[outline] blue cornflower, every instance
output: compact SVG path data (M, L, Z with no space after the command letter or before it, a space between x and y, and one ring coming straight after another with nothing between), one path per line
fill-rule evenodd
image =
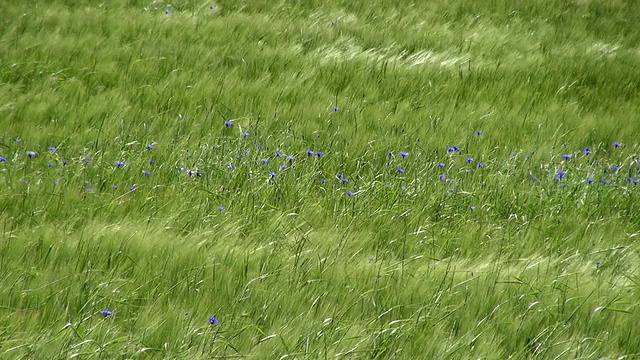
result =
M275 172L269 172L269 176L272 178L276 177L277 175L277 173Z
M325 178L321 178L320 180L321 184L325 184L326 183L326 179Z
M347 183L350 181L346 178L341 178L341 182L346 184Z
M104 309L99 312L105 317L107 317L113 315L113 311L108 309Z
M566 174L566 172L561 170L558 170L556 173L555 179L558 180L560 180L564 178Z
M609 181L605 179L601 179L600 182L600 183L605 185L610 183Z
M447 146L446 149L447 152L454 152L455 150L453 147L449 146Z
M221 212L225 210L225 207L223 206L219 206L217 207L218 211L219 211Z
M282 153L278 151L276 151L275 154L276 157L281 158L283 157Z
M539 179L535 176L530 176L530 180L532 181L536 181Z
M290 162L293 162L295 159L296 158L290 155L285 158Z
M89 193L93 193L95 191L91 188L87 188L86 187L85 192Z
M400 151L399 154L402 158L405 158L409 156L409 153L408 152Z
M49 146L48 149L50 152L54 152L58 149L57 148L53 146Z
M571 156L570 154L563 154L562 157L563 159L568 160L572 157Z
M85 185L89 185L92 183L88 180L85 180L84 183Z
M48 166L51 167L55 167L55 163L49 162L48 161Z
M0 162L7 162L8 160L6 157L0 156Z
M150 166L151 165L155 165L155 160L151 159L149 161Z
M339 108L338 106L334 106L333 109L334 112L336 112L340 109Z
M280 167L283 171L284 170L288 169L288 166L285 164L281 164Z
M224 124L225 127L232 127L234 125L233 122L229 121L225 121Z
M109 187L114 190L118 188L118 186L114 184L113 184Z
M248 132L244 132L240 135L244 138L245 138L249 136L250 134Z
M321 151L317 151L319 152L316 152L316 156L319 157L321 157L325 154Z
M165 15L170 15L170 11L169 10L165 10Z
M135 185L133 185L129 187L130 192L131 191L135 191L137 188L137 186Z
M478 168L483 168L483 163L478 162L476 165Z
M155 146L151 144L147 144L146 147L147 150L151 150L155 149Z
M117 161L116 164L117 167L124 167L126 165L125 162L121 161Z
M21 143L22 141L22 139L20 138L16 138L13 140L17 143Z
M66 160L62 162L63 167L64 166L67 166L68 164L68 160L67 162Z
M338 179L342 179L343 178L343 174L341 173L337 173L336 176Z
M439 180L444 181L446 180L446 175L442 174L441 174L438 176Z
M633 179L630 177L626 177L625 180L627 182L632 182Z
M474 205L470 205L469 208L470 212L471 211L475 210L475 206Z
M440 168L444 168L445 166L445 164L443 163L439 163L436 165Z
M143 170L142 173L143 175L147 176L151 175L151 172L146 170Z
M476 130L475 133L478 137L479 136L482 134L482 131L480 130Z
M454 145L453 147L454 151L459 152L460 150L460 148L459 147Z
M250 154L250 150L246 149L243 149L243 154L246 155Z
M587 177L586 181L588 184L592 184L594 181L594 179L590 177Z
M593 152L592 151L589 147L585 147L584 149L583 147L583 152L585 155L589 155Z
M353 192L349 191L346 191L345 195L346 194L348 196L353 196Z
M210 10L214 10L217 8L213 5L210 5L209 9L210 7Z
M612 144L612 145L614 148L618 148L622 145L618 142L615 142L615 140Z
M307 156L312 156L316 154L312 151L308 149L306 151Z
M632 182L634 185L637 185L639 181L638 179L633 179Z
M218 318L211 316L213 317L209 317L209 321L210 325L215 325L219 323L219 322Z
M614 172L615 172L619 170L619 166L615 165L613 165L609 168Z
M33 157L37 156L37 152L33 151L27 151L26 153L29 158L33 158Z
M467 159L466 157L466 161L467 163L471 163L475 160L473 158L469 157Z
M397 168L397 172L401 174L404 174L405 172L405 170L401 168Z
M267 164L269 163L269 159L265 159L267 158L261 160L262 165L263 164Z

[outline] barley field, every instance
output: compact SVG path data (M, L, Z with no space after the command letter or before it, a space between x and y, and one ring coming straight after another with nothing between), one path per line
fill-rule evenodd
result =
M0 10L0 359L640 359L640 87L640 2L580 0L325 1L63 0L34 1L4 0Z

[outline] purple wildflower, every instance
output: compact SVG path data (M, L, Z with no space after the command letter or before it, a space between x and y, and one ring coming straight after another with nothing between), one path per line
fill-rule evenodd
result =
M446 167L445 166L445 164L443 163L439 163L438 162L437 167L442 168Z
M105 317L107 317L113 315L113 311L108 309L104 309L99 312Z
M275 172L269 172L270 179L271 178L273 178L277 176L277 173Z
M563 154L562 157L564 160L569 160L571 157L571 155L569 154Z
M400 151L399 154L402 158L405 158L409 156L409 153L408 152Z
M225 127L232 127L234 125L233 122L229 121L225 121L224 124Z
M325 154L321 151L317 151L319 152L316 152L317 157L321 157Z
M208 322L209 320L210 325L217 325L219 322L218 318L211 316L213 317L209 317Z
M225 210L225 207L223 206L219 206L217 207L218 211L219 211L221 212Z
M613 165L609 168L614 172L615 172L619 170L619 166L615 165Z
M58 149L57 148L53 146L49 146L48 149L50 152L54 152Z
M321 178L320 180L321 184L325 184L326 183L326 179L325 178Z
M288 169L288 166L285 164L281 164L280 167L283 171L284 170Z
M307 156L313 156L315 153L312 151L308 149L306 151Z
M471 163L475 160L473 158L469 157L467 159L466 157L466 161L467 163Z
M336 112L340 109L339 108L338 106L334 106L333 109L334 112Z
M557 180L561 180L565 177L566 173L565 171L559 170L556 172L555 179Z
M146 170L144 170L143 169L142 174L146 176L150 176L151 174L151 172Z
M117 167L124 167L126 165L125 162L121 161L117 161L116 164Z
M478 168L483 168L483 163L478 162L476 165Z
M622 145L618 142L615 142L615 140L612 144L612 145L614 148L618 148Z
M348 196L353 196L353 192L349 191L346 191L345 195L346 194Z
M594 181L594 179L590 177L587 177L586 181L588 184L592 184Z
M7 162L8 160L6 157L2 156L0 156L0 162Z
M147 144L146 147L147 150L151 150L155 149L155 146L151 144Z
M397 172L400 174L404 174L405 172L405 170L401 168L397 168Z
M480 130L476 130L475 133L478 137L479 136L482 134L482 131Z
M37 152L33 151L27 151L26 153L29 158L33 158L33 157L37 156Z
M585 147L584 149L583 147L583 152L585 155L589 155L593 152L592 151L589 147Z

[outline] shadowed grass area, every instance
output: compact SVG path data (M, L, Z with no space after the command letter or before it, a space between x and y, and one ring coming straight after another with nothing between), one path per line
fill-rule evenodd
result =
M637 2L553 1L456 1L373 3L357 1L146 2L51 1L35 4L7 0L0 5L0 221L0 358L52 358L361 358L588 359L634 357L640 353L637 306L639 181L638 130L640 59Z

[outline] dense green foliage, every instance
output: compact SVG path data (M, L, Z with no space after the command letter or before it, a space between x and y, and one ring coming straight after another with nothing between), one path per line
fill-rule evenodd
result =
M214 358L519 359L640 357L639 299L640 171L640 57L639 2L578 0L490 1L224 1L214 4L191 1L70 1L26 2L15 0L0 2L0 359L126 358L207 359Z

